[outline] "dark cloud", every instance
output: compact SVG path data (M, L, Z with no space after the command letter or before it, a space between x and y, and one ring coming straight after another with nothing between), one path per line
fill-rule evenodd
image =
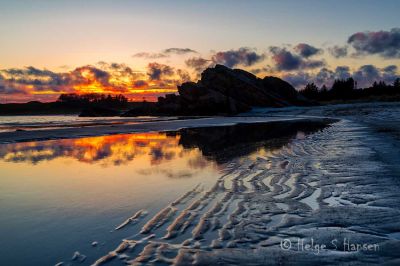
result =
M127 79L131 80L131 82L142 79L145 77L145 73L142 71L133 70L133 69L125 64L121 63L114 63L98 62L97 64L100 68L102 70L107 72L114 78L118 78Z
M148 83L146 81L142 80L138 80L134 82L133 86L136 88L140 88L147 87L148 85Z
M168 48L163 51L163 53L170 54L176 54L181 55L191 53L198 53L198 52L189 48Z
M26 94L26 91L19 89L18 88L9 86L6 81L2 75L0 75L0 94L6 94L10 95L17 94Z
M336 66L335 74L335 78L338 79L346 79L350 77L351 77L350 68L347 66L338 66L337 68Z
M400 58L400 28L394 28L389 31L385 31L369 32L371 31L363 32L358 32L354 34L349 37L347 42L355 49L357 55L371 55L376 54L381 56L385 58Z
M324 66L325 62L322 60L304 60L300 55L296 55L289 51L285 48L275 47L270 47L270 52L273 54L272 58L275 64L275 68L280 71L291 71L296 70L301 68L306 69L318 68Z
M216 64L221 64L231 68L239 65L246 66L251 66L258 62L262 61L265 57L265 56L266 55L257 53L255 50L246 47L242 47L237 50L233 50L225 51L218 52L213 55L211 61L212 61Z
M296 88L301 88L305 86L305 85L313 80L313 78L309 73L300 71L301 72L298 72L290 74L286 74L282 76L282 79L290 83L290 84Z
M87 85L98 82L104 88L112 89L114 91L118 91L122 93L126 91L125 87L113 85L110 81L111 75L108 71L89 65L79 67L69 73L68 77L70 80L68 85L72 86L81 85Z
M335 79L338 79L338 75L342 75L344 68L338 68L334 71L326 68L321 68L318 72L314 73L310 73L302 71L300 71L293 73L287 73L281 78L293 85L295 88L300 89L309 83L314 82L318 86L327 85L328 87L332 84Z
M190 80L190 75L186 70L180 69L176 70L170 66L157 63L151 63L148 65L147 72L135 71L125 64L100 62L95 65L87 65L76 68L72 71L59 73L50 71L45 69L39 69L32 67L20 68L22 69L14 68L0 70L0 94L14 95L11 97L4 97L0 98L1 101L20 101L34 100L52 101L56 99L60 93L95 93L116 94L123 93L128 96L141 98L145 94L153 98L161 95L154 95L161 92L151 92L151 90L163 88L167 91L175 91L177 84ZM139 89L144 90L143 95L136 94L133 89Z
M169 57L169 55L162 53L153 53L145 52L141 52L133 55L133 57L149 59L157 59Z
M64 77L58 73L53 72L49 70L44 69L44 70L39 69L32 66L28 66L28 67L20 69L15 68L0 70L5 74L12 77L10 78L18 83L23 84L44 85L61 85L66 82Z
M188 71L182 69L178 69L176 72L176 73L179 77L178 84L180 84L184 82L186 82L191 80L190 73L189 75Z
M324 60L305 60L307 61L302 61L301 67L304 68L310 69L319 68L325 66L326 64Z
M358 80L362 80L360 81L369 80L367 81L375 80L373 81L380 79L380 72L377 67L376 67L373 65L363 65L353 74L355 79Z
M134 54L133 57L139 58L152 59L156 59L167 58L174 54L178 55L182 55L192 53L198 53L198 52L192 49L188 48L168 48L158 53L146 52L142 52Z
M147 74L148 75L150 80L156 80L158 81L162 79L160 78L167 76L167 77L170 76L174 75L174 69L170 66L154 62L148 64L147 69L148 69Z
M42 92L40 97L46 97L43 95L49 92L68 93L77 92L86 93L91 92L93 87L98 87L106 93L126 93L130 86L137 80L144 77L144 73L137 73L127 66L123 64L99 62L98 64L101 68L95 66L89 65L79 67L69 72L56 73L45 69L38 69L33 67L29 67L18 69L15 68L0 70L0 72L3 76L3 82L2 93L23 93L27 94L35 92Z
M348 54L348 47L346 46L339 46L335 45L335 46L328 48L329 53L334 57L337 58L346 57Z
M213 66L216 64L221 64L231 68L237 66L251 66L261 61L265 58L265 54L258 53L254 50L246 47L243 47L236 50L230 50L226 51L214 52L213 53L210 60L202 57L194 57L190 58L185 61L186 66L195 70L198 74L207 68Z
M55 73L51 71L47 70L41 70L36 68L32 66L28 66L28 67L21 69L13 68L2 70L2 72L3 72L10 75L19 76L33 75L42 77L49 76L53 76Z
M383 72L391 74L395 74L397 72L398 68L396 65L390 65L388 66L384 68L383 67Z
M353 72L351 72L349 67L345 66L338 66L335 70L331 70L327 68L321 68L318 72L314 73L310 73L302 71L294 73L288 73L281 77L295 87L299 89L304 87L307 83L314 82L318 86L326 85L328 88L331 87L335 79L344 79L352 77L357 81L359 88L369 87L375 81L384 81L389 84L394 82L394 80L400 76L397 73L397 66L393 65L388 66L384 68L379 68L373 65L363 65Z
M342 75L342 70L338 71L340 72L335 72L339 69L335 68L337 69L334 71L327 68L322 68L316 73L313 79L313 83L314 82L319 86L326 85L327 87L331 87L335 79L339 79L339 75Z
M200 72L207 68L212 63L211 60L208 60L201 57L192 57L194 58L190 58L185 61L186 66L195 70L196 72Z
M400 75L397 74L398 68L396 65L390 65L382 69L382 79L389 83L393 83L395 80L395 79L400 77Z
M271 73L275 72L274 71L274 69L269 65L266 66L261 68L250 69L249 72L255 75L257 75L264 72Z
M400 77L396 72L397 72L397 67L393 65L391 65L381 69L373 65L363 65L356 71L353 74L354 79L358 82L359 87L364 87L369 86L374 82L384 81L387 83L393 83L396 78Z
M308 44L304 43L300 43L294 47L294 50L300 55L305 58L308 58L315 55L320 54L324 51L323 50L312 46Z
M298 69L301 65L302 61L301 57L294 55L289 51L288 52L285 48L275 47L270 47L270 51L273 55L272 59L275 63L276 67L278 70L289 71Z
M78 73L80 73L83 77L82 73L90 73L94 79L98 80L103 84L108 84L109 82L110 75L108 72L101 69L97 68L93 66L88 65L86 66L76 68L73 72Z
M42 70L31 66L27 66L29 67L18 69L15 68L0 70L4 75L4 79L7 84L8 89L10 93L12 88L12 92L21 92L25 90L22 87L29 85L34 86L36 91L50 91L59 92L61 86L65 86L71 82L70 76L60 73L56 73L46 69Z

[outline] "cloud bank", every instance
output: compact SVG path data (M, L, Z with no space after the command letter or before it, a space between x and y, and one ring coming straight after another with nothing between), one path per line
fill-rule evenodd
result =
M323 50L310 45L305 43L300 43L294 47L294 50L299 53L299 55L305 58L308 58L315 55L323 53Z
M336 45L332 47L329 47L328 50L329 52L333 57L338 58L346 57L348 54L348 47L346 46L340 46Z
M0 70L0 94L7 95L7 98L17 101L38 100L54 100L62 93L87 93L124 94L133 99L147 97L151 100L155 100L157 96L167 93L172 93L176 91L176 85L191 78L186 70L176 69L168 65L152 62L147 65L147 72L136 71L124 64L99 62L97 65L87 65L76 68L68 72L56 72L45 69L39 69L31 66L24 68L13 68Z
M240 49L234 50L223 51L215 53L210 60L216 64L221 64L231 68L241 65L242 66L251 66L258 62L262 61L266 55L258 53L254 50L246 47L241 47Z
M325 65L325 62L322 60L313 60L307 58L309 57L318 53L319 52L314 52L311 56L308 51L305 58L301 54L302 51L299 51L299 54L295 54L285 48L273 46L269 49L272 54L272 59L274 63L276 70L281 71L291 71L301 69L299 68L306 69L312 69L321 67Z
M299 89L310 82L314 82L319 86L325 85L330 86L335 79L343 79L353 76L360 87L370 86L372 82L382 80L390 84L399 76L400 44L400 28L392 28L391 30L371 31L361 31L350 35L342 44L332 45L324 49L304 42L294 45L270 46L260 51L254 48L244 47L228 50L212 51L208 54L201 54L196 50L185 47L173 47L164 49L157 52L142 52L134 54L133 57L145 60L145 66L139 71L133 69L126 64L99 62L93 65L83 65L69 71L65 68L60 72L44 69L40 69L33 66L17 68L9 68L0 70L0 101L53 100L61 93L109 93L113 94L122 93L133 99L141 99L145 96L155 97L167 93L176 92L176 85L189 80L195 80L202 71L217 64L222 64L231 68L243 68L259 76L268 75L273 75L281 77ZM394 61L389 64L385 63L384 67L367 63L366 59L370 56L378 56L384 59L390 59ZM331 57L342 60L343 65L335 66L329 65ZM180 59L183 69L170 64ZM353 62L351 67L344 65L349 58ZM356 59L363 63L354 64ZM331 56L326 58L327 54Z
M353 34L348 38L347 43L353 47L357 55L379 55L385 58L400 58L400 28L393 28L389 31L379 31L373 32L369 31L363 32L358 32Z
M345 79L351 77L353 77L357 83L359 88L369 87L373 82L377 81L384 81L389 84L393 83L395 79L400 77L400 76L397 72L399 68L395 65L390 65L383 68L379 68L373 65L363 65L354 71L351 71L348 66L338 66L333 70L326 68L321 68L318 72L314 73L309 73L302 71L295 73L286 74L282 76L283 79L290 83L295 87L299 89L304 87L308 83L314 82L319 87L326 85L328 88L331 87L335 79Z

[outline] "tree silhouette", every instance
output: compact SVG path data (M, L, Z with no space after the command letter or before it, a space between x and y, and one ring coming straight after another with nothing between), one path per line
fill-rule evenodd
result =
M397 96L396 100L400 95L400 78L396 78L393 83L393 85L389 85L384 81L376 81L369 87L361 89L357 88L357 83L352 77L345 79L341 79L335 80L330 90L324 85L319 89L314 83L310 83L306 85L304 89L299 92L308 99L319 101L345 100L366 99L375 96Z
M334 99L345 99L352 98L353 94L353 90L355 89L355 83L354 79L351 77L347 79L341 79L335 80L330 91L331 97Z
M112 96L114 95L97 94L93 93L89 94L79 94L71 93L69 94L61 94L58 99L57 102L61 103L65 105L79 107L95 107L93 106L102 107L123 107L127 104L128 100L126 97L120 94Z
M397 89L400 89L400 78L396 78L393 84L393 87Z
M319 91L318 87L313 83L308 83L302 91L301 90L302 95L310 99L314 99L316 100L318 99Z

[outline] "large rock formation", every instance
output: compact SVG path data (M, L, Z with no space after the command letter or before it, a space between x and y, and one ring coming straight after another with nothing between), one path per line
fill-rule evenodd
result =
M197 83L193 82L188 82L184 83L178 87L179 95L167 95L164 97L160 97L154 114L181 115L204 115L227 114L234 114L250 110L253 107L281 107L295 105L307 105L310 103L302 96L288 83L276 77L267 77L261 79L246 71L239 69L231 69L222 65L217 65L213 68L208 68L201 74L201 78ZM134 111L130 113L138 113Z

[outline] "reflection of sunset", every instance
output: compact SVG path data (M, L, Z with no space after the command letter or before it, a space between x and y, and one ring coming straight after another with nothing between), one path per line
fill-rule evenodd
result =
M66 199L76 201L76 205L84 205L88 209L112 209L116 202L132 199L133 204L144 202L153 202L155 198L163 196L168 200L170 195L176 195L174 191L179 191L191 189L199 183L206 184L213 183L219 168L216 163L205 158L197 148L191 149L185 148L179 144L180 136L168 136L164 133L140 133L132 134L92 137L77 139L67 139L7 144L0 144L0 162L2 186L14 188L19 186L22 190L26 187L28 192L20 193L17 198L12 204L21 199L39 204L41 209L58 201L60 205L64 204ZM41 201L43 194L53 199L49 201ZM38 198L32 197L32 190L40 196Z
M177 157L192 155L191 161L198 161L202 159L199 151L193 152L179 145L180 136L168 136L164 133L138 133L136 134L130 134L106 136L84 138L78 139L67 139L52 141L31 142L1 145L0 150L0 156L4 161L13 162L29 162L37 165L40 161L53 160L59 158L72 158L78 161L86 163L99 163L103 165L116 165L125 164L133 160L140 160L147 156L152 165L161 163Z

